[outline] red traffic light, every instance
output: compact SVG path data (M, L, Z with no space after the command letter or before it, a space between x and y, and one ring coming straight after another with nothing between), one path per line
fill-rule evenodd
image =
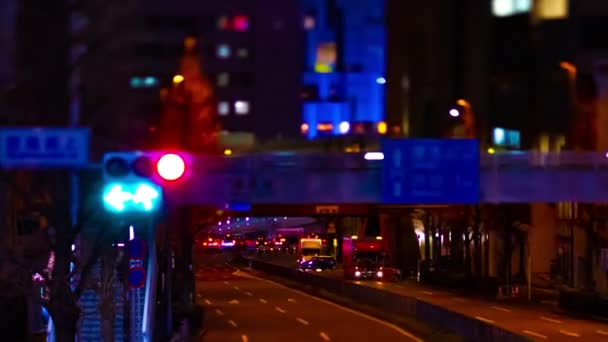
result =
M184 175L185 171L185 162L183 158L176 154L165 154L158 160L157 165L157 171L160 177L165 180L170 181L174 181L180 178Z

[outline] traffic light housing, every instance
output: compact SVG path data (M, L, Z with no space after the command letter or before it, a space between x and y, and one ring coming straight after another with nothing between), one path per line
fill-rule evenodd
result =
M153 152L115 152L105 154L103 160L103 178L104 182L103 193L103 203L106 210L116 213L123 213L132 212L147 213L156 211L162 205L162 187L182 179L187 172L185 155L177 153Z

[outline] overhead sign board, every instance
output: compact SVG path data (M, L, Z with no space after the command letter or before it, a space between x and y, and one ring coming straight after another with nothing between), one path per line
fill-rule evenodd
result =
M89 162L89 153L90 133L89 129L83 128L9 128L0 130L0 166L5 167L32 168L77 168L86 166Z
M383 165L383 203L388 204L471 204L478 203L480 199L480 174L479 141L474 139L386 139L383 143L384 160Z

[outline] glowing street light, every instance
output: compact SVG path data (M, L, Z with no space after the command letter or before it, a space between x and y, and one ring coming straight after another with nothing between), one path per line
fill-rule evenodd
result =
M449 115L453 117L458 117L460 116L460 112L456 109L454 108L449 111Z
M184 76L178 74L174 76L172 81L173 81L174 84L178 84L183 82L184 80Z

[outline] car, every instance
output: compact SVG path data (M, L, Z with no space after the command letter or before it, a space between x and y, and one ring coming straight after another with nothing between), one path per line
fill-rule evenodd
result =
M331 270L335 269L337 264L336 259L332 256L315 256L310 259L306 261L300 261L299 268L304 271L314 271L319 272L327 270Z

